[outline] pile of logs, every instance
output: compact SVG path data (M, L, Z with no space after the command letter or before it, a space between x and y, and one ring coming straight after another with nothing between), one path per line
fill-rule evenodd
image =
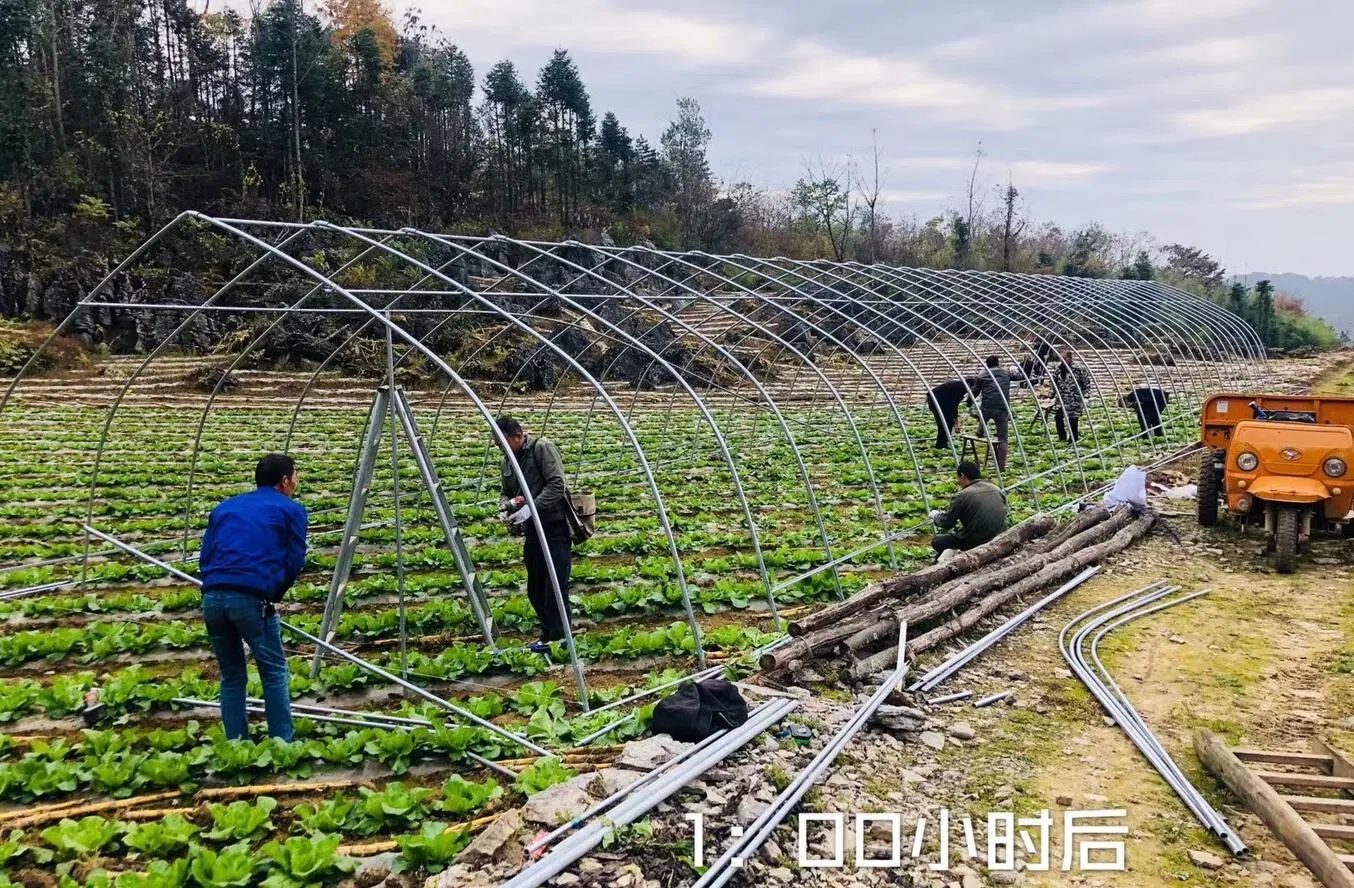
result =
M789 625L792 641L761 657L762 671L797 673L815 660L835 661L839 678L862 680L896 663L899 620L908 623L907 657L911 658L961 635L1017 598L1059 585L1089 566L1123 550L1147 534L1157 516L1122 508L1111 511L1099 506L1085 510L1061 527L1049 515L1040 515L1010 529L985 544L921 571L872 584L845 602L816 611Z

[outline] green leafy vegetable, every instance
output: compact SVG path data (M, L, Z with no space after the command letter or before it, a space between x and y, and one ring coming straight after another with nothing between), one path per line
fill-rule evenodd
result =
M544 790L557 783L563 782L577 776L577 772L562 766L559 758L555 757L542 758L542 759L520 772L517 779L513 784L513 788L529 796Z
M470 833L468 829L449 831L445 823L426 822L417 834L395 837L401 850L393 868L397 873L421 868L430 873L440 872L470 841Z
M256 799L253 803L246 801L237 801L228 805L212 804L208 806L214 823L213 828L202 834L204 838L216 841L237 840L246 840L265 830L273 830L273 826L270 816L277 805L276 799L264 796Z
M50 845L55 848L62 859L82 858L95 854L112 845L124 831L124 826L119 822L92 815L77 820L63 819L56 825L43 830L40 835Z
M263 883L266 888L317 888L333 878L353 871L357 865L356 859L336 854L341 837L317 834L310 837L291 837L281 844L274 842L266 844L261 850L262 856L269 859L271 871Z

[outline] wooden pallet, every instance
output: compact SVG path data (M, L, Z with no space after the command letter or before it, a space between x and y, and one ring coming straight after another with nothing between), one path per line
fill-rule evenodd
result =
M1228 749L1219 737L1201 729L1195 736L1195 747L1206 768L1225 783L1315 875L1326 888L1354 888L1354 855L1342 846L1354 841L1354 824L1330 822L1333 818L1354 816L1354 761L1321 739L1314 739L1310 753L1242 748ZM1322 815L1320 821L1310 823L1302 814Z

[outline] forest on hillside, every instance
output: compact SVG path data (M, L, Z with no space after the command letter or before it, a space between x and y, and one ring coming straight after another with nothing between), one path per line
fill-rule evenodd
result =
M634 134L588 92L582 72L566 50L556 50L534 74L506 59L477 73L463 50L411 12L396 23L376 0L328 0L315 12L295 0L273 0L244 15L231 9L200 12L183 0L0 0L0 316L54 320L139 242L185 208L238 217L290 220L326 219L470 234L496 231L517 236L810 258L826 257L922 267L987 269L1097 277L1157 278L1207 296L1252 321L1270 347L1286 349L1335 345L1335 331L1265 283L1228 288L1225 269L1189 245L1156 246L1149 235L1121 236L1094 222L1074 230L1030 218L1017 183L984 184L978 151L964 204L928 218L890 216L883 210L877 147L871 164L817 164L789 189L773 191L749 182L718 182L706 157L712 134L695 99L680 99L662 133ZM143 286L183 290L192 286L172 273Z

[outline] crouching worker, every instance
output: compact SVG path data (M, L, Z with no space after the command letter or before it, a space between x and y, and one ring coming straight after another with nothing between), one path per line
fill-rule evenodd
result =
M253 654L261 679L269 735L289 741L293 738L288 666L281 639L280 622L275 606L293 584L305 565L308 518L306 509L294 500L298 478L293 458L275 453L260 460L255 470L256 490L223 500L211 513L200 551L204 619L210 644L220 671L220 706L227 739L249 738L246 704L247 664L244 646Z
M502 503L510 532L524 537L524 558L527 575L527 595L541 627L540 642L535 647L565 639L564 618L560 612L547 561L552 565L562 598L568 608L568 584L571 570L572 542L566 511L567 506L564 470L558 450L549 440L528 437L518 420L503 416L496 424L508 444L501 470ZM546 549L542 548L539 536L531 519L531 508L512 468L514 461L526 482L546 536Z
M946 551L966 551L989 541L1007 528L1007 503L1005 493L995 485L981 479L981 471L974 461L963 461L958 466L958 484L961 489L952 500L948 510L932 510L931 519L938 532L933 538L931 547L947 561Z

